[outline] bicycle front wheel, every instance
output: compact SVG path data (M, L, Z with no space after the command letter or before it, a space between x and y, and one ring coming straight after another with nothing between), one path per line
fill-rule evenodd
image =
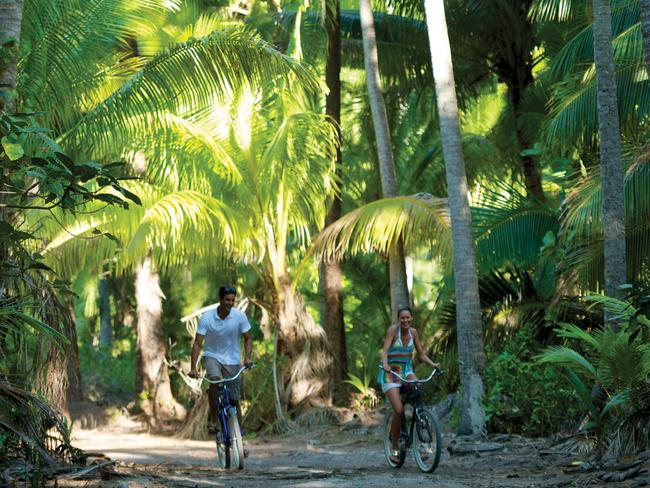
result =
M404 463L406 456L406 449L398 449L397 460L395 461L391 459L392 453L392 445L390 437L392 417L393 413L391 411L387 413L384 423L384 453L388 466L394 468L400 468ZM401 422L405 422L404 417ZM401 429L404 430L404 424Z
M232 467L236 467L239 469L243 469L244 465L244 454L242 437L236 409L234 407L228 411L228 420L231 438L232 462Z
M428 410L422 409L416 413L415 423L414 448L414 456L417 464L421 471L429 473L433 472L438 465L441 453L441 436L439 424L437 418Z
M229 469L231 465L231 454L230 443L226 442L224 433L220 428L216 434L216 445L218 462L220 467L224 469Z

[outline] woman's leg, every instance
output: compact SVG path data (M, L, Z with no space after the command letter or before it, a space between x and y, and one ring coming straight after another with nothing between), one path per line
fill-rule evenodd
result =
M393 409L393 414L391 424L391 446L393 450L397 450L398 445L397 442L401 428L403 409L403 405L400 396L400 387L392 388L385 393L390 402Z

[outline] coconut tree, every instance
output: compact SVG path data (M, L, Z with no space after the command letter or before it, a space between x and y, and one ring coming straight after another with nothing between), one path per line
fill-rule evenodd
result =
M31 108L42 111L44 123L52 128L58 143L71 153L108 161L126 156L134 140L170 126L177 127L174 117L180 110L197 110L229 95L237 88L249 83L256 86L272 83L292 71L296 71L296 80L314 84L313 80L302 66L278 52L247 29L223 25L215 16L204 18L183 32L183 42L170 43L162 53L142 55L128 42L152 13L176 8L175 2L126 2L122 0L94 0L81 4L75 1L46 3L28 2L22 36L31 49L25 51L18 75L18 91L20 100L28 101ZM101 262L113 258L112 251L106 250L91 263L98 274ZM141 260L148 254L150 246L138 247ZM143 324L162 326L160 321L142 320ZM161 370L161 384L168 384L165 371ZM133 267L143 262L132 259L128 264ZM145 359L156 354L140 354ZM105 22L107 15L116 21ZM152 337L160 337L160 333L152 332Z
M642 28L642 32L644 47L644 51L646 66L649 74L650 72L650 1L646 0L640 0L640 11Z
M334 380L338 385L346 377L347 365L347 353L344 322L343 317L343 295L342 272L340 263L333 261L319 265L319 279L322 296L321 301L321 326L325 329L336 361L332 372ZM329 0L324 2L324 26L327 37L327 54L325 70L328 90L326 97L326 113L331 119L334 125L338 141L336 152L336 175L341 182L343 172L341 146L341 40L340 17L340 0ZM326 226L340 218L342 211L342 201L339 193L334 198L325 220Z
M10 111L13 105L13 91L16 86L17 61L21 36L21 27L23 11L23 0L1 0L0 5L0 50L2 54L0 61L0 109Z
M467 195L468 190L461 146L461 138L452 63L443 0L427 0L425 4L429 34L432 57L432 62L446 171L454 258L454 275L457 305L457 327L458 347L461 381L461 410L459 428L460 434L473 434L485 432L483 401L484 390L482 377L485 366L485 360L479 294L470 210Z
M369 98L376 138L382 189L382 193L385 198L397 196L397 187L394 162L387 116L380 82L375 30L370 0L360 0L360 14L364 51L364 61ZM398 240L391 244L388 253L392 316L396 316L399 307L410 303L408 291L403 245L402 241Z
M605 271L604 277L605 293L612 297L620 297L622 292L618 287L627 282L626 271L625 217L623 172L620 139L620 127L618 111L615 68L612 50L612 24L609 0L593 0L594 23L593 38L595 63L596 67L600 157L603 215Z

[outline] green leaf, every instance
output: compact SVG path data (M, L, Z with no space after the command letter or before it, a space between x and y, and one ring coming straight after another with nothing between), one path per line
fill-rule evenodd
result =
M520 156L524 157L529 156L538 156L542 154L541 150L536 148L532 148L530 149L526 149L521 151Z
M610 399L601 412L601 416L603 416L613 409L621 405L626 403L629 399L629 391L626 390L615 395Z
M24 154L24 150L21 144L15 143L10 142L7 136L1 138L1 143L8 158L13 161L20 159Z
M33 269L49 271L53 271L52 268L41 262L35 262L27 266L27 269Z

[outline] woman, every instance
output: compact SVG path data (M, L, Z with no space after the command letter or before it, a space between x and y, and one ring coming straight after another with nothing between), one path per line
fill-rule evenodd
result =
M398 324L390 326L383 346L382 361L383 369L380 373L379 381L393 408L393 414L391 424L391 462L398 462L399 455L397 442L401 428L403 405L400 396L400 380L392 371L407 379L417 379L414 373L412 357L415 348L420 359L434 368L440 368L439 363L434 363L427 355L422 346L417 331L411 327L412 319L412 310L408 307L401 307L397 313Z

